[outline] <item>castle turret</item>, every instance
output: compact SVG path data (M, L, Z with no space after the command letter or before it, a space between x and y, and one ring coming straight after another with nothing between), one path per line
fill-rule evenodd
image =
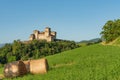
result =
M53 32L52 30L51 35L56 36L56 32L54 30Z
M56 34L57 34L54 30L53 32L52 30L51 35L55 37L53 38L56 38Z
M35 35L33 34L31 34L29 38L29 40L34 40L35 39Z
M45 29L45 36L48 36L46 37L50 36L51 30L51 28L47 27Z
M35 39L38 39L38 36L40 32L38 30L34 30Z

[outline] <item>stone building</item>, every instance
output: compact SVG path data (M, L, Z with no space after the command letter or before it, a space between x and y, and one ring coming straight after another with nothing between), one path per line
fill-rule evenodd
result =
M47 27L46 27L44 32L39 32L41 31L35 30L32 32L34 33L30 35L29 40L35 40L33 39L40 40L45 40L49 42L54 41L55 41L56 37L56 32L55 31L51 31L51 28Z

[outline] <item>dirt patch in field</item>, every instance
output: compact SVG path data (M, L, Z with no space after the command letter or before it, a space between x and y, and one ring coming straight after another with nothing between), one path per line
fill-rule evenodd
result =
M52 68L56 68L66 66L70 66L74 64L74 62L69 62L69 63L57 64L56 63L53 67L52 65Z

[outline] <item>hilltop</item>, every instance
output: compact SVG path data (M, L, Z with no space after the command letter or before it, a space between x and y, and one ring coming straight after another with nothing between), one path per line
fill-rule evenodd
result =
M3 64L14 61L22 60L35 59L41 58L46 56L51 55L57 54L64 51L73 49L79 47L74 41L66 41L64 40L60 41L48 42L44 40L33 40L28 43L23 42L19 40L16 41L16 40L11 44L6 44L4 47L0 48L0 63Z

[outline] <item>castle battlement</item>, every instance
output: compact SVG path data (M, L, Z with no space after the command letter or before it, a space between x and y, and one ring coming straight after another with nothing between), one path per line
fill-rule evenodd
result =
M33 34L30 35L29 40L36 40L34 39L39 40L45 40L49 42L54 41L55 41L56 37L56 33L57 34L55 31L51 31L51 28L48 27L47 26L43 32L38 31L40 30L35 30L34 29Z

